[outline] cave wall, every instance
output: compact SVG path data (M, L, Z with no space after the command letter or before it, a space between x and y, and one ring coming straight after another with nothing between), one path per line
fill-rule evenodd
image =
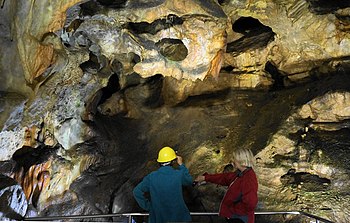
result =
M324 178L328 180L317 194L327 190L332 198L348 189L347 164L339 166L324 156L329 150L323 149L327 143L315 144L316 139L331 137L331 133L347 132L349 115L347 75L350 69L349 4L337 2L284 0L206 1L165 0L151 1L132 0L110 1L106 0L84 1L80 0L50 1L4 1L1 7L0 62L1 120L0 145L2 162L15 162L17 166L7 173L20 182L27 197L41 215L60 214L104 213L114 211L128 211L137 207L134 202L129 205L119 201L132 199L129 189L149 171L156 167L151 161L161 146L168 145L180 148L192 174L197 175L206 169L218 171L231 160L230 153L234 148L245 147L252 149L258 161L257 171L260 178L261 209L280 208L287 198L290 205L334 219L340 212L347 213L344 205L348 198L343 195L334 212L320 211L330 206L327 202L313 209L301 197L310 192L309 188L301 190L305 181L311 179L310 187L321 184ZM215 211L215 202L205 197L206 204ZM85 195L93 188L100 192L91 198ZM348 214L341 214L338 221L348 220ZM347 144L338 143L338 150L343 151ZM342 142L347 140L346 136L335 139ZM302 181L292 181L297 175ZM321 196L325 201L331 197Z

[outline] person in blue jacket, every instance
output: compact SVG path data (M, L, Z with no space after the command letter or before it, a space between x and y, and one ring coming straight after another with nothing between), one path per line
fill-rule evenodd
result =
M160 165L160 168L144 177L142 181L134 188L133 193L137 202L141 208L149 212L149 222L152 223L179 222L190 222L191 218L189 210L187 207L183 198L182 187L183 186L191 185L193 181L192 177L184 164L181 156L177 156L174 150L169 147L164 147L159 152L157 161ZM172 165L177 161L179 168L175 169ZM147 192L150 196L145 196Z

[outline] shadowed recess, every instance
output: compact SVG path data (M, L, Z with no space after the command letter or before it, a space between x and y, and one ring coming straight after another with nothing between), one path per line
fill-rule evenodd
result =
M283 84L284 77L279 71L277 67L272 63L268 61L265 65L265 71L269 73L274 80L273 87L272 85L271 90L278 90L284 87L284 82Z
M145 22L135 23L131 22L127 24L125 28L126 28L137 34L145 33L149 33L153 35L157 33L158 31L169 28L176 25L180 25L183 24L183 20L179 17L175 15L171 14L166 17L166 18L155 20L154 22L150 23Z
M95 74L99 71L106 66L107 62L107 60L105 56L104 55L100 55L96 56L93 52L90 52L89 55L89 60L81 64L80 67L82 70L90 73Z
M207 0L194 0L200 3L199 4L205 11L214 16L220 18L220 17L222 18L226 17L226 15L222 8L221 8L219 4L217 4L217 1Z
M324 190L328 188L331 182L329 179L320 177L316 175L305 172L298 172L297 173L295 169L290 169L287 174L283 175L280 179L282 183L282 184L287 185L297 186L304 190L309 191L320 191Z
M160 48L160 53L164 56L170 60L175 61L180 61L184 60L187 56L188 55L188 51L186 47L181 40L177 39L163 38L165 39L163 39L156 43L156 46Z
M107 86L101 89L102 93L101 98L98 104L98 105L102 104L116 92L120 90L121 87L120 87L118 74L114 74L110 76Z
M268 43L274 40L274 36L275 34L270 27L264 25L258 20L254 18L250 17L241 17L233 23L232 28L233 31L243 34L244 36L235 41L227 44L227 48L226 52L231 53L240 53L252 49L264 48Z
M146 83L148 90L149 94L145 101L144 100L144 105L150 107L154 108L159 106L163 104L163 99L161 94L163 85L163 76L159 74L156 75L148 78Z
M218 2L220 5L224 5L230 2L229 0L218 0Z
M98 2L102 5L107 7L115 9L124 8L126 5L128 1L129 0L97 0L97 2Z
M34 148L27 146L23 146L22 148L18 150L13 154L12 159L16 161L16 162L19 166L23 166L24 170L25 171L26 171L33 165L40 164L48 160L51 155L56 151L56 148L52 148L47 146L37 147L39 148Z
M101 6L97 2L93 1L89 1L80 5L81 9L81 15L84 16L92 16L96 14L100 10Z
M309 2L309 7L310 11L316 14L322 14L333 13L333 12L338 10L339 9L343 9L349 7L350 7L350 1L346 0L307 0L308 4Z
M272 29L269 27L264 25L257 19L250 17L241 17L235 21L232 26L232 30L239 33L246 35L252 34L250 35L255 35L259 33L266 32L272 32Z
M350 171L350 155L349 151L350 145L350 127L341 123L321 123L324 125L332 125L336 124L342 126L343 128L339 130L335 131L314 131L311 129L306 136L303 143L304 143L305 147L310 148L311 152L312 159L320 159L317 155L317 151L312 148L317 148L331 161L335 163L340 167Z

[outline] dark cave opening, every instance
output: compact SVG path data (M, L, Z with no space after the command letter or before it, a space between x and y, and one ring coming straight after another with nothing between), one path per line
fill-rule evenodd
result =
M97 13L101 6L95 1L88 1L86 2L85 2L81 4L80 5L81 11L81 15L84 16L92 16L96 14L97 14Z
M12 155L12 159L16 161L17 165L18 165L17 168L23 167L24 168L24 172L27 172L31 166L43 163L49 159L51 155L52 155L56 152L57 148L53 148L49 146L39 146L38 148L34 148L29 146L23 146L23 147L19 149Z
M337 10L339 9L343 9L349 7L350 7L350 1L338 0L331 0L333 1L325 0L307 0L307 1L309 4L309 8L311 12L318 14L323 14L332 13Z
M109 79L107 86L102 88L100 91L102 92L101 97L97 105L97 106L101 104L102 104L115 93L121 89L119 82L119 78L118 74L112 74Z
M234 67L230 65L226 66L225 66L220 69L224 71L226 72L230 72L233 71L235 67Z
M163 39L162 39L156 43L156 46L160 48L160 53L164 56L170 60L175 61L180 61L184 60L187 56L188 54L188 50L187 48L180 39L177 39L165 38Z
M318 160L323 163L327 163L327 159L328 160L339 165L339 167L350 171L350 157L349 153L350 143L350 128L349 119L339 123L312 123L315 127L316 125L335 127L340 129L332 131L318 130L312 130L307 133L303 141L303 145L310 150L310 160L314 161ZM317 151L321 151L323 155L321 157ZM326 159L324 160L320 160L321 159Z
M148 33L152 34L153 35L155 34L161 30L167 29L173 26L183 24L183 20L182 18L177 16L178 15L169 14L166 18L158 19L154 21L151 23L143 22L135 23L131 22L127 23L125 28L126 28L137 34Z
M230 2L228 1L230 0L218 0L218 2L220 5L224 5Z
M269 89L272 91L276 90L280 90L280 89L284 88L284 76L280 73L278 69L274 64L269 61L265 64L265 71L269 73L274 81L273 86Z
M257 49L266 47L267 44L274 40L275 34L270 27L264 25L257 19L250 17L241 17L235 21L232 25L232 30L239 33L243 34L244 36L234 41L227 44L226 52L231 53L238 54L246 51L252 49Z
M111 8L116 9L124 8L126 5L128 1L129 0L97 0L97 2L104 6Z
M156 108L160 106L164 103L162 95L163 79L165 78L160 74L156 74L158 75L155 75L146 79L146 81L145 85L147 89L148 93L143 103L144 106L151 108Z
M246 35L255 35L259 33L266 32L272 32L272 29L269 27L262 24L259 20L252 17L241 17L235 21L232 25L232 30L239 33Z
M94 74L98 72L103 66L103 65L97 56L92 52L90 52L89 55L89 60L81 64L80 63L80 68L85 72L92 73ZM102 54L101 57L103 56Z
M305 172L298 172L297 173L295 169L290 169L287 174L283 175L280 179L282 183L286 186L291 185L297 187L297 186L306 191L323 191L328 189L332 180L328 180L330 179L320 177L317 175L312 174Z

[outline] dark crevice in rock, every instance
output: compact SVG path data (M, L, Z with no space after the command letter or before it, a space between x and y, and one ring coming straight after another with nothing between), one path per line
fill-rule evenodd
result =
M288 164L295 162L297 162L299 159L298 155L300 154L297 152L293 154L282 155L278 154L277 154L273 156L273 158L274 162L268 166L272 167L270 168L283 167L287 167L291 166Z
M272 29L269 27L264 25L257 19L250 17L241 17L235 21L232 26L232 30L239 33L246 35L254 35L258 33L267 32L272 32Z
M134 53L133 52L134 55L132 61L135 65L136 64L140 62L141 62L141 57L138 55Z
M119 82L119 79L118 74L113 74L109 79L107 86L101 89L102 93L100 100L98 104L98 105L102 104L115 93L121 89Z
M169 28L176 25L180 25L184 23L183 22L182 18L172 14L171 14L166 17L166 18L155 20L154 22L150 23L145 22L133 23L131 22L127 24L125 28L126 28L137 34L145 33L149 33L153 35L157 33L158 31Z
M329 188L331 182L329 179L320 177L317 175L312 174L305 172L298 172L297 173L295 169L290 169L287 174L283 175L280 179L282 183L286 186L290 185L293 186L299 186L302 190L309 191L321 191L325 190Z
M278 69L274 64L269 61L265 64L265 71L269 73L273 79L274 81L273 85L270 89L271 91L278 90L282 89L284 86L284 76L280 73Z
M274 35L276 35L272 32L266 32L262 33L258 33L257 35L253 36L251 35L242 37L239 39L233 42L227 44L227 47L226 52L229 53L234 53L235 55L244 52L248 50L252 50L266 47L266 45L270 42L274 40Z
M221 98L226 98L229 93L230 93L230 89L228 88L222 90L210 93L203 94L199 95L189 96L185 101L180 103L176 105L176 107L180 107L203 106L209 106L210 108L210 105Z
M138 182L134 182L143 177L142 171L137 171L147 159L147 146L140 136L144 130L143 125L141 120L130 119L117 116L107 116L97 113L95 117L95 122L90 124L97 134L96 138L92 139L92 147L100 153L102 161L95 165L93 171L84 173L71 185L71 189L78 194L80 200L85 202L83 204L96 208L95 204L99 204L100 213L112 213L113 207L115 198L122 198L118 200L117 212L131 212L138 207L132 196L132 188ZM127 187L122 187L126 182L133 183ZM127 151L127 156L123 155ZM77 207L72 207L73 211Z
M230 65L223 67L220 69L227 72L229 72L233 71L235 67L234 67Z
M264 48L270 42L274 40L274 36L275 34L270 27L264 25L258 20L251 17L242 17L235 21L232 27L233 31L244 34L244 36L233 42L227 44L226 52L231 53L238 54L245 51L253 49Z
M74 20L69 24L66 26L65 31L68 32L75 32L84 21L85 20L80 19L76 19Z
M53 148L48 146L41 146L37 148L35 148L27 146L24 146L18 150L13 154L12 159L16 161L18 167L22 167L24 168L24 172L27 172L31 166L38 164L44 163L45 162L49 159L51 155L53 155L57 148Z
M84 16L92 16L96 14L97 14L97 13L100 9L100 5L95 1L89 1L80 5L81 9L81 15Z
M309 4L309 7L310 11L316 14L323 14L332 13L337 10L339 9L343 9L349 7L350 7L350 1L340 0L331 0L333 1L327 0L307 0Z
M344 128L339 130L333 131L318 131L310 129L309 130L304 139L303 144L304 147L309 148L310 160L315 162L317 161L324 164L331 163L337 164L341 168L348 170L350 170L350 155L349 151L350 145L350 128ZM321 151L323 155L320 157L315 149L316 148Z
M167 0L151 0L153 1L145 0L133 0L128 3L128 6L130 9L135 8L139 9L140 8L151 8L156 7L164 3Z
M160 48L160 53L165 57L170 60L175 61L180 61L184 60L187 56L188 54L188 50L181 40L177 39L163 38L165 39L161 39L158 43L157 41L156 46Z
M89 56L89 60L81 64L80 67L82 70L91 73L96 73L99 69L100 71L100 64L98 58L94 53L90 52Z
M106 7L116 9L125 8L126 4L127 4L128 0L97 0L97 2Z
M80 63L80 68L85 72L86 72L93 74L97 74L100 70L101 71L100 74L103 75L105 73L110 73L107 71L110 71L108 65L107 67L108 61L108 59L103 55L96 55L92 52L90 52L89 55L89 60L81 64ZM102 72L103 71L105 72Z
M49 39L55 38L58 36L56 34L52 32L47 32L49 33L45 33L42 37L40 41L41 42L45 43L45 41L49 41Z
M348 12L342 13L335 13L336 18L338 19L338 23L337 25L338 29L342 30L340 31L349 32L350 30L350 13L349 15L350 10L349 8Z
M143 79L138 73L134 72L130 74L126 76L125 75L125 80L123 84L123 89L125 88L129 88L134 87L138 85L142 82Z
M350 129L350 119L345 119L347 120L343 120L335 122L312 122L312 125L311 123L308 125L311 125L316 128L327 129L332 130L349 129Z
M229 0L218 0L218 2L220 5L224 5L230 2Z
M156 75L149 78L148 78L146 83L149 93L143 104L148 107L155 108L160 106L163 104L163 100L161 92L162 92L163 82L163 76L159 74Z
M110 70L111 68L112 72L117 73L121 73L123 69L123 65L120 61L116 60L113 60L110 64Z
M211 15L218 18L225 18L226 16L226 15L221 6L214 1L202 0L201 1L197 1L199 2L202 9L203 9Z

